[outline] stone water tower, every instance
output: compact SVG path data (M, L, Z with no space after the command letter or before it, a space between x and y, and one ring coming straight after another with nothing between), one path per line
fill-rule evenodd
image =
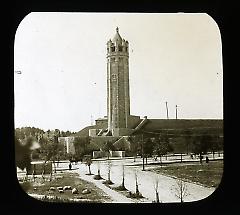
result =
M116 29L116 33L113 39L107 42L107 109L108 125L108 129L111 133L111 135L116 136L120 136L128 133L127 131L130 126L129 124L130 112L129 82L129 45L127 40L125 40L120 36L118 27Z

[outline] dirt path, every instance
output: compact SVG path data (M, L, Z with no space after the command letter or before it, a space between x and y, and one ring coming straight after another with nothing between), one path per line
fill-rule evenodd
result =
M157 199L156 198L154 187L155 182L158 178L159 183L158 190L160 197L160 201L164 203L173 202L179 202L180 200L176 197L176 193L178 188L176 183L176 179L165 175L159 174L149 171L142 171L142 167L137 165L138 166L128 165L133 162L126 160L116 160L112 161L111 174L111 179L115 184L113 185L119 186L122 182L122 164L125 163L125 186L130 192L135 192L135 174L137 174L138 182L138 187L140 192L145 198L143 202L151 202ZM88 172L88 167L83 163L79 163L75 166L79 170L72 170L79 174L80 178L93 183L111 198L113 202L121 202L132 203L137 202L133 199L128 198L122 194L105 186L102 182L102 180L98 181L93 179L93 175L92 176L86 175ZM214 192L215 188L210 188L199 185L194 183L186 182L188 194L183 201L188 202L197 201L206 198ZM99 162L95 161L91 166L91 172L94 174L97 174L98 168L98 163L101 171L101 175L104 179L108 178L108 173L107 162L103 161ZM62 164L61 168L66 168L67 164ZM151 164L146 167L151 169Z
M121 194L116 191L112 190L113 189L106 187L103 183L102 185L103 180L95 180L93 179L93 175L91 175L79 174L79 177L84 180L91 182L99 188L109 196L110 196L112 200L111 203L134 203L134 201L132 199L128 198L125 196ZM72 171L75 172L79 173L79 171Z

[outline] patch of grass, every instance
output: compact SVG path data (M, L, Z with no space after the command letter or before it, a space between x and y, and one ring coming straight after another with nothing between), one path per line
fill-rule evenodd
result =
M120 185L121 186L113 187L114 190L121 191L126 191L127 190L124 186Z
M68 202L68 199L85 199L96 202L104 202L109 200L109 197L106 196L101 189L98 188L93 184L89 182L83 180L78 177L78 174L74 173L57 173L58 177L54 177L52 181L47 181L43 182L41 178L37 178L36 177L35 182L31 181L28 181L20 184L24 191L30 194L36 194L49 196L49 195L57 197L49 201L63 201ZM63 187L65 186L72 186L70 187L75 188L79 191L78 194L72 194L71 190L65 190L62 194L58 192L57 187ZM90 189L92 193L86 194L82 194L83 189ZM50 190L50 187L54 187L57 189L53 190ZM47 198L46 201L48 201L49 200Z
M158 173L162 173L168 175L189 180L193 182L197 182L205 186L212 187L217 187L219 184L221 180L223 172L223 160L220 160L216 161L211 161L207 164L205 163L201 164L197 163L193 163L189 164L189 163L179 165L177 164L168 164L167 166L161 167L157 167L153 169L152 169L148 171L153 171Z
M73 201L69 199L56 196L53 198L49 198L46 196L40 200L50 202L66 203L72 203Z

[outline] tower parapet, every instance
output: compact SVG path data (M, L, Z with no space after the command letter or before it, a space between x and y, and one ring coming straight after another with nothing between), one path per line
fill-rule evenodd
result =
M116 29L116 33L112 41L111 38L107 43L107 57L110 57L110 55L115 56L119 55L122 56L127 56L129 55L128 46L129 46L128 42L121 38L118 28Z

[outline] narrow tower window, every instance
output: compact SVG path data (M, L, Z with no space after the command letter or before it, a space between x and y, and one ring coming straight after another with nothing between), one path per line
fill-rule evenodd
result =
M115 58L113 58L115 57L111 58L111 62L115 62Z
M123 48L122 46L118 46L119 53L120 52L122 52Z
M111 48L111 52L115 52L115 46L114 46L112 47Z

